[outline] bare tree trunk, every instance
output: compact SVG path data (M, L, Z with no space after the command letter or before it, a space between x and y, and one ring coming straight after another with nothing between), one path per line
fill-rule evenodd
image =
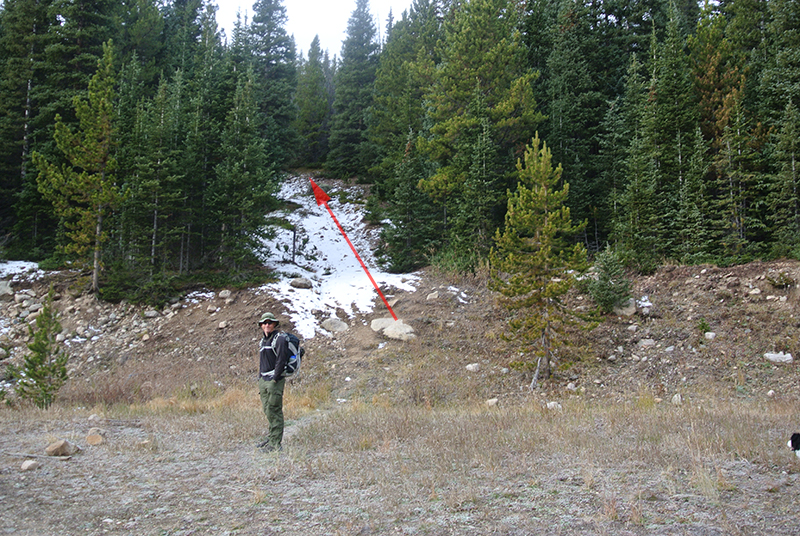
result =
M93 262L92 285L92 289L93 293L97 293L99 290L99 282L100 260L101 246L102 224L103 222L102 209L98 211L96 225L96 229L94 249Z

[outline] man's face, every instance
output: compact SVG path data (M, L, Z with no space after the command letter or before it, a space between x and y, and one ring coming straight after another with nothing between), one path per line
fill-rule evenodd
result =
M274 323L268 321L261 324L262 329L265 335L267 335L267 336L276 329L278 323Z

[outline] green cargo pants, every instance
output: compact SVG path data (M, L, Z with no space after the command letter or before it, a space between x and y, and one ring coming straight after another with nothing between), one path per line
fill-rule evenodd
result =
M281 447L284 429L283 402L283 394L286 380L284 378L276 382L259 379L259 389L263 410L269 422L269 432L268 436L269 446L275 450Z

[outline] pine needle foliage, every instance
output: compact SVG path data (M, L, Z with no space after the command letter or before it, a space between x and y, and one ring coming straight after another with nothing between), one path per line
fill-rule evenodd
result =
M607 247L596 255L594 265L597 277L589 281L588 286L589 293L602 312L607 313L611 312L614 308L628 300L631 296L631 282L625 275L623 265L618 255L611 247Z
M54 292L51 287L40 313L36 318L35 326L28 326L32 340L28 345L30 352L25 358L22 367L9 366L11 378L16 380L16 392L20 398L30 401L40 408L45 409L49 408L54 401L58 391L68 379L66 364L69 358L61 343L56 340L62 329L52 304Z
M582 317L564 303L564 298L574 283L574 274L585 270L587 263L586 248L581 244L571 244L570 238L583 230L585 223L573 225L566 202L569 194L569 185L561 181L562 166L553 167L551 150L539 139L538 132L524 153L524 160L517 163L518 184L516 192L509 192L504 230L495 232L495 246L490 255L492 274L490 287L501 294L500 302L510 313L508 338L521 343L522 349L531 354L532 358L519 364L524 367L536 368L530 387L537 388L540 374L546 379L551 375L551 363L557 355L558 348L564 344L564 330L567 326L583 321Z

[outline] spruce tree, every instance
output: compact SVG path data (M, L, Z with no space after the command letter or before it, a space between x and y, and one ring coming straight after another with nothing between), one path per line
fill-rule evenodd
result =
M48 14L49 2L33 0L6 0L0 11L0 232L7 234L14 221L14 201L26 179L32 140L38 125L33 121L38 112L33 94L40 84L44 83L43 66L47 34L55 19Z
M298 112L294 126L301 141L296 156L297 162L302 166L310 165L317 166L324 162L327 155L330 117L329 113L330 109L326 86L322 50L321 52L319 37L316 35L309 48L308 59L300 64L296 97Z
M365 175L375 159L375 155L366 136L369 111L372 103L379 48L376 39L376 28L370 13L368 0L357 0L355 9L349 18L346 38L343 43L341 58L335 77L335 95L329 142L330 146L326 167L333 176L341 178L357 175Z
M219 242L214 255L218 264L232 270L239 270L255 261L254 255L265 248L261 240L265 225L265 215L274 205L273 194L277 191L276 168L275 161L269 159L270 154L265 141L259 135L259 117L255 94L255 76L250 68L240 79L236 89L233 107L228 114L222 139L223 160L216 168L216 181L210 186L209 211L218 228Z
M551 374L551 363L557 357L559 347L564 344L564 328L580 317L562 301L574 282L574 274L586 269L586 249L580 244L570 245L585 224L573 224L566 202L570 186L562 181L560 165L553 167L551 151L536 135L525 151L524 159L517 163L518 184L516 190L509 193L504 229L495 234L496 245L490 257L493 273L490 287L502 295L501 302L511 315L508 324L511 339L519 342L524 350L533 354L533 360L526 360L521 364L535 369L530 388L537 387L539 377L549 378Z
M774 159L777 165L777 170L773 178L769 196L769 205L770 223L774 237L772 251L773 255L799 257L800 253L800 114L794 103L788 103L781 121L780 129L775 136Z
M420 187L446 206L448 217L446 231L449 249L444 255L454 258L484 256L488 253L490 230L477 236L478 240L470 244L462 226L450 226L449 221L464 222L471 218L487 220L473 223L488 229L502 225L503 203L502 198L511 180L509 172L515 155L543 117L537 109L532 86L536 75L526 67L526 53L518 27L518 14L513 4L505 0L477 0L457 6L452 20L445 23L445 37L439 44L440 63L431 73L431 84L425 96L428 111L426 120L430 126L420 137L418 143L422 153L439 166L434 174L420 181ZM484 162L480 181L485 187L477 197L466 180L476 178L473 155L487 147L486 140L491 140L493 155ZM494 206L483 205L477 213L477 205L485 201ZM469 246L468 252L458 248L465 245Z
M549 76L547 90L548 99L546 136L554 153L554 158L564 166L565 179L572 185L569 204L577 218L596 218L599 214L594 210L602 205L602 196L607 194L605 186L599 179L596 167L598 149L597 138L600 123L607 109L606 99L598 89L598 73L593 72L599 65L592 65L589 60L596 50L602 48L596 40L597 32L590 31L593 22L589 9L582 4L566 0L560 4L557 26L552 50L547 61ZM592 227L596 229L600 225L605 225L605 221L594 221ZM596 243L599 236L586 241Z
M296 48L293 37L287 34L285 27L288 19L282 0L257 0L253 5L253 16L248 31L250 42L255 80L256 99L263 117L261 124L261 135L272 148L273 156L281 166L291 161L296 143L293 127L297 111L294 101L294 92L297 84L296 61Z

